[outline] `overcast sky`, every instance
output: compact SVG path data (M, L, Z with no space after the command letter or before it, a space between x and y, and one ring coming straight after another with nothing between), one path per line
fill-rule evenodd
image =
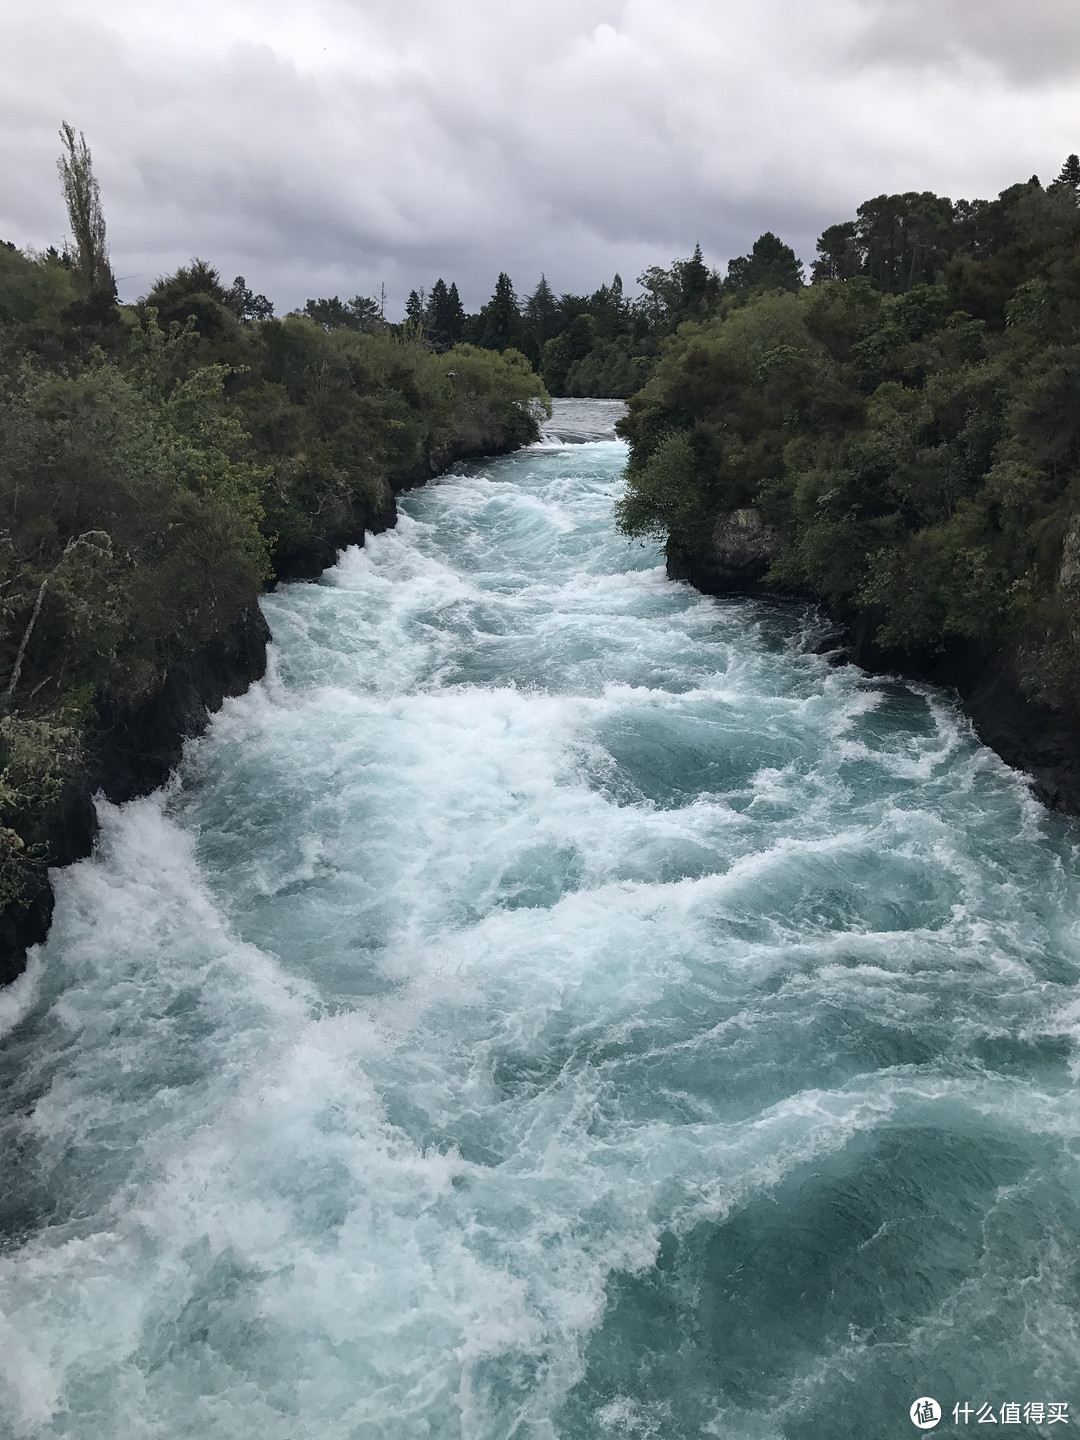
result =
M819 231L883 190L931 189L954 196L988 196L1034 173L1051 180L1068 152L1080 150L1080 0L554 0L3 0L0 10L0 236L24 247L61 243L67 226L54 167L61 119L85 131L100 182L114 267L125 299L144 293L156 277L197 254L270 295L281 312L315 295L375 293L384 281L396 319L408 288L456 278L468 309L485 301L501 268L525 294L544 270L556 290L591 290L618 270L629 287L644 266L689 253L696 240L719 268L770 228L809 260Z

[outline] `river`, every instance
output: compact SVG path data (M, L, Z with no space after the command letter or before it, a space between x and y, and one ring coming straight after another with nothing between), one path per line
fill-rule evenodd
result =
M940 692L835 666L812 651L819 622L800 605L710 599L666 579L658 550L626 542L611 523L626 451L611 428L617 402L561 402L541 445L459 470L403 498L398 527L349 552L316 583L287 585L263 601L275 638L267 680L224 706L167 791L119 808L103 803L97 854L57 876L56 924L25 978L1 997L4 1178L0 1210L0 1435L105 1440L599 1440L611 1437L849 1440L916 1434L907 1412L917 1396L969 1407L1069 1403L1076 1424L1080 1315L1077 1058L1080 877L1075 823L1045 813Z

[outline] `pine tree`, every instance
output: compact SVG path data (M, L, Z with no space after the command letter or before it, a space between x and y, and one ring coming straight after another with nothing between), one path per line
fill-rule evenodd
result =
M342 302L338 296L326 298L308 298L303 313L326 330L345 328L352 328L349 307Z
M425 317L425 311L423 291L412 289L409 294L406 304L405 317L406 323L423 330Z
M482 324L479 343L481 347L501 352L521 344L523 327L515 293L510 278L506 272L500 272L492 298L481 312Z
M832 280L845 280L862 273L864 267L863 258L858 247L856 221L835 224L825 229L817 240L818 257L812 264L812 283L820 283Z
M686 316L700 316L707 307L709 284L709 271L704 263L700 244L696 244L692 258L682 263L680 276L681 286L680 309Z
M108 257L105 222L102 210L98 183L93 173L90 151L81 131L77 142L72 126L64 121L60 133L64 150L57 162L75 246L71 267L85 298L115 300L116 288Z
M455 283L448 287L441 277L433 285L425 313L425 322L429 339L437 350L444 352L460 340L464 328L465 318Z
M236 277L228 292L228 304L242 322L248 322L273 318L274 310L272 302L264 295L254 293L246 283L245 277L241 275Z
M603 337L610 337L623 333L626 327L628 309L623 300L623 284L620 276L617 272L610 285L603 284L586 301L586 313L592 315L597 325L597 333Z
M347 309L350 319L350 327L366 333L377 333L385 328L380 302L371 297L357 294L348 302Z
M559 328L559 304L543 272L533 294L527 297L524 307L524 316L541 346L556 334Z
M452 343L456 344L463 338L467 319L461 299L455 282L451 282L448 293L447 320L448 328L452 338Z
M1075 154L1070 154L1066 159L1058 176L1049 188L1054 189L1070 189L1075 193L1080 193L1080 158Z

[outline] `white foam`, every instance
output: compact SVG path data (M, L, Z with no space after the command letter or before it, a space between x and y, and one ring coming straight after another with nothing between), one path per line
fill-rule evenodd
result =
M23 972L14 982L0 989L0 1040L16 1027L32 1010L37 999L43 964L40 946L34 946L28 951L26 967Z
M610 506L624 447L608 442L535 448L408 496L398 530L371 538L315 583L283 588L265 601L276 637L266 681L222 708L169 793L102 812L99 853L59 877L57 922L45 954L0 1011L14 1042L30 1030L11 1129L27 1158L26 1205L45 1207L0 1261L0 1410L14 1435L237 1437L555 1434L606 1313L613 1276L650 1272L664 1231L686 1238L895 1132L941 1129L1045 1146L1074 1144L1080 1111L1058 1073L1021 1077L993 1067L995 1041L1039 1044L1078 1032L1069 968L1078 957L1076 856L937 694L875 682L798 651L807 616L746 602L717 603L667 581L656 552L629 547L611 531ZM713 1405L715 1432L770 1437L845 1364L865 1365L862 1340L792 1368L785 1399L753 1412ZM674 1401L621 1387L597 1404L595 1433L668 1434ZM988 1269L951 1313L971 1324L1000 1278ZM1032 1336L1058 1312L1026 1311Z

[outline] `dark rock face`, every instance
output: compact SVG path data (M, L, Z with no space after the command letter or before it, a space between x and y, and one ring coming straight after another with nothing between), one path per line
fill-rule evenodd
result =
M722 513L717 519L709 545L698 552L685 552L669 543L667 569L670 578L687 580L706 593L717 594L729 593L776 594L763 584L765 576L779 553L779 538L774 530L765 525L757 509L746 508Z
M143 795L162 785L181 759L184 741L202 733L225 697L239 695L265 674L269 628L258 605L253 605L224 636L168 672L158 689L134 708L103 708L98 728L90 738L85 772L52 807L30 842L45 847L48 868L62 866L90 855L98 830L92 797L100 791L115 804ZM431 453L414 468L381 481L367 501L354 501L349 516L333 534L316 538L279 568L277 580L313 579L334 563L342 547L363 543L365 534L382 532L397 523L396 494L426 483L459 460L506 452L517 446L484 444L483 436ZM30 873L22 901L0 910L0 985L9 983L25 970L27 948L46 940L55 902L45 864Z
M956 642L937 654L922 656L880 649L873 638L882 618L869 612L859 612L848 622L851 635L850 660L873 673L896 673L930 682L955 691L978 736L1010 766L1028 774L1035 795L1051 809L1080 815L1080 732L1074 719L1033 699L1024 691L1021 649L1015 644L989 652L970 643Z
M348 519L329 535L312 538L308 544L292 550L286 559L276 563L276 582L313 579L335 563L341 550L351 545L362 545L365 534L379 534L394 526L397 518L395 495L422 485L443 473L458 461L507 453L514 449L514 445L477 444L464 440L459 444L432 451L414 466L379 482L373 495L366 501L354 499Z
M146 794L161 785L180 761L184 741L205 731L211 714L219 709L225 697L239 695L265 674L270 629L258 605L251 606L230 632L168 673L158 691L132 709L116 711L104 710L94 739L90 766L91 794L101 789L109 800L118 803Z
M77 781L70 782L29 841L45 848L48 867L63 866L90 854L98 829L93 797L101 790L110 801L121 802L148 793L162 784L181 757L184 740L202 733L225 697L240 694L265 673L269 628L257 604L244 613L228 633L169 672L157 691L132 709L103 710L100 727L89 740L86 767ZM30 872L22 902L0 911L0 984L10 983L24 970L27 948L46 939L54 907L54 897L45 866Z
M367 502L353 501L350 515L341 526L331 534L312 537L308 543L290 551L287 557L279 557L275 565L276 582L317 578L324 571L335 563L340 551L349 545L362 544L365 533L381 533L396 523L396 506L392 486L384 480L379 487L379 492Z
M873 673L896 673L954 689L981 739L1010 766L1028 773L1036 796L1054 810L1080 815L1080 727L1074 718L1029 698L1022 685L1021 649L1017 644L990 653L969 642L955 642L941 651L923 655L882 649L874 640L883 616L868 609L833 616L845 635L840 649L830 652L839 661L848 660ZM764 583L764 576L779 551L777 536L762 524L756 510L728 511L718 519L710 545L698 553L669 553L668 575L686 581L708 594L749 594L778 596L784 592ZM1060 584L1067 597L1073 589L1080 597L1080 522L1066 538Z
M1018 678L1018 656L1014 648L996 653L986 661L970 690L960 690L964 710L971 718L981 739L1009 764L1030 774L1035 794L1051 808L1071 814L1080 814L1080 732L1074 719L1026 697Z
M0 985L12 982L25 968L27 948L45 940L52 917L55 901L45 864L28 871L21 903L8 905L0 913ZM32 845L45 847L49 865L67 864L90 853L98 828L91 790L86 783L70 783L35 833L28 838Z

